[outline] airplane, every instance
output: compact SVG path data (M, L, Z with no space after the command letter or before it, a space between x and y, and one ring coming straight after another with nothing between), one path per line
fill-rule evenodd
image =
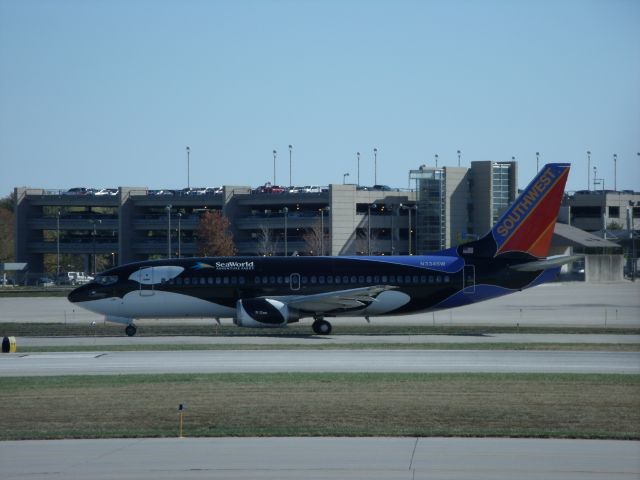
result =
M371 317L429 312L472 304L535 286L555 278L563 264L577 260L581 255L547 256L571 164L552 163L545 165L486 235L480 239L427 255L408 256L202 257L141 261L112 268L97 275L93 281L77 288L67 296L70 301L90 311L104 315L106 320L126 325L125 333L132 337L136 332L135 319L156 318L231 318L237 326L253 328L282 327L305 318L313 318L312 331L323 335L331 334L332 326L327 318L354 317Z

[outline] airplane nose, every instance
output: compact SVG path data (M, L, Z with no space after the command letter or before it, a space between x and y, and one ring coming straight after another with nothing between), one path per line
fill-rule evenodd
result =
M96 285L87 284L89 285L83 285L71 291L68 296L68 300L73 303L78 303L82 302L96 299Z

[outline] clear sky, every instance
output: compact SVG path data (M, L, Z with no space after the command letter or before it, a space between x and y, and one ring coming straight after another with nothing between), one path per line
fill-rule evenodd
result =
M293 185L341 183L345 172L355 184L357 171L356 152L361 152L360 184L374 184L373 147L378 149L378 183L407 188L408 171L425 163L455 166L461 149L463 166L474 160L509 160L514 155L519 162L519 185L524 186L535 172L537 150L541 160L573 163L567 190L587 189L587 149L607 188L614 188L613 153L617 153L617 189L640 189L640 15L639 0L504 0L500 1L250 0L0 0L0 197L10 193L15 185L48 188L138 186L181 188L187 186L187 145L191 147L190 186L257 185L273 179L273 149L278 150L276 183L289 185L289 144L293 145Z

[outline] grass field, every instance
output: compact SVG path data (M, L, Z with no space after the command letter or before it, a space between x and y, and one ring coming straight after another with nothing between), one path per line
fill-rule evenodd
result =
M26 439L178 436L178 404L186 403L185 436L496 436L640 439L640 375L510 374L293 374L134 375L0 378L0 402L3 411L0 420L0 440Z

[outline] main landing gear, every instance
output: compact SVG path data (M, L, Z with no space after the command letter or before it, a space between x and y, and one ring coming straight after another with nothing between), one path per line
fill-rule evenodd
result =
M314 333L321 335L329 335L332 330L332 325L321 317L315 317L315 321L313 322L312 327Z
M132 337L135 335L137 330L135 325L134 324L130 324L125 328L125 332L127 336Z

